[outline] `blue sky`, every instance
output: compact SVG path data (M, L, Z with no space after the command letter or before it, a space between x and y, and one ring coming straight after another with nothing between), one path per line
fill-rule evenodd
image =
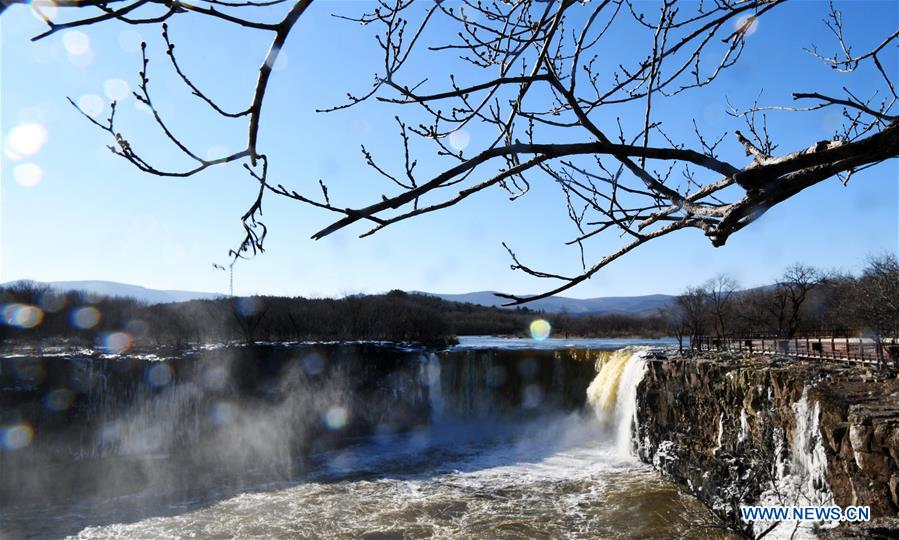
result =
M181 136L213 154L237 149L245 136L245 121L225 121L206 111L169 68L157 26L127 27L112 22L84 29L83 35L60 33L36 44L29 41L42 27L26 6L13 6L2 17L2 117L0 123L5 151L16 128L41 125L47 140L33 155L2 154L0 281L28 278L43 280L104 279L168 289L227 291L227 275L213 269L242 238L239 220L257 189L238 166L214 169L189 179L164 179L144 175L105 149L108 140L65 101L68 95L88 107L104 104L136 82L141 38L149 41L151 90L158 106ZM537 181L529 194L512 204L502 190L492 190L447 210L395 225L367 239L355 238L364 228L347 229L316 243L308 238L331 217L318 210L271 196L266 199L263 219L270 229L266 253L235 268L235 292L321 296L394 289L460 292L490 289L516 293L539 292L551 284L510 271L504 240L531 266L570 274L579 270L578 252L561 244L575 234L557 188ZM897 250L899 230L899 163L894 160L856 176L848 187L830 179L785 202L717 249L693 229L643 246L567 294L576 297L672 293L726 271L746 287L766 283L795 261L847 271L858 270L867 255ZM332 198L350 206L379 198L388 186L364 165L358 146L365 143L388 166L400 163L392 107L375 104L324 115L313 109L338 103L347 91L362 92L380 62L369 34L357 25L328 16L335 11L355 13L371 5L351 2L315 4L295 29L269 87L260 137L262 149L271 157L274 181L316 196L318 177L328 180ZM829 53L837 46L824 28L825 3L807 1L782 6L761 20L739 65L723 75L713 87L658 106L658 114L672 133L686 136L692 116L718 133L742 127L724 114L724 96L745 107L763 87L765 104L788 104L791 91L838 90L844 81L800 48L816 43ZM180 17L170 24L181 62L198 84L230 109L245 107L270 36L195 17ZM842 3L850 43L865 50L899 25L899 3L887 1ZM768 124L783 152L800 149L833 133L838 111L773 114ZM179 163L153 128L150 117L128 97L120 105L121 122L132 141L160 163ZM407 80L432 76L436 57L419 59L408 66ZM723 157L739 165L747 161L731 134L723 141ZM588 245L587 257L595 260L615 246L614 237ZM876 87L876 74L864 68L850 80L857 87ZM897 53L882 58L888 71L897 73ZM489 135L471 129L472 146ZM627 36L611 34L610 43L627 43ZM439 162L421 164L422 169L438 170Z

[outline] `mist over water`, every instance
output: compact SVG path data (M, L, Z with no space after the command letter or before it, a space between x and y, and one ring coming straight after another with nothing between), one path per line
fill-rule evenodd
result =
M453 352L428 353L359 346L306 346L207 351L163 360L69 357L39 360L47 375L41 381L9 377L26 364L3 358L2 398L36 433L28 448L0 453L2 472L0 530L8 537L151 538L209 537L278 538L580 537L591 538L667 537L689 534L690 524L682 509L693 502L632 457L630 436L635 389L644 369L638 351L477 349L469 345ZM26 396L54 391L80 377L94 382L73 393L70 406L61 411L36 410Z

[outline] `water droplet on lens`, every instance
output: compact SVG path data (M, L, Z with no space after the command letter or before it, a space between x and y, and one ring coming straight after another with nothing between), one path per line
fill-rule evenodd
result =
M549 322L543 319L537 319L532 322L529 328L532 338L538 341L543 341L549 337L551 330L551 326Z
M74 394L71 390L64 388L58 388L50 392L45 396L44 401L45 407L51 411L60 412L69 408L74 400Z
M210 410L210 417L213 423L218 426L222 426L232 423L235 419L237 415L236 409L232 404L225 402L218 402L213 404Z
M529 385L524 389L522 401L522 406L525 408L536 408L543 402L543 392L539 385Z
M158 387L164 386L170 383L172 379L172 370L167 364L158 364L148 368L146 375L146 380L151 386Z
M6 427L0 431L0 447L9 451L15 451L26 447L30 445L33 439L34 433L32 427L27 424L18 424Z
M73 326L79 329L86 329L93 328L100 321L100 313L96 308L90 307L83 307L73 311L71 319Z
M302 365L304 372L308 375L318 375L323 371L324 365L324 359L317 353L313 353L303 358Z
M331 430L338 430L343 428L347 422L348 414L345 408L340 406L333 406L324 414L324 422L326 427Z

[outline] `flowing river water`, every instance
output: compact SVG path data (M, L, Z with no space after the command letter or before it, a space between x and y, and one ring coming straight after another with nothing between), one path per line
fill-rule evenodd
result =
M636 388L643 375L642 347L624 341L545 343L468 339L452 350L435 354L359 345L275 346L235 352L226 348L170 357L161 354L108 357L66 354L2 358L0 375L5 447L0 456L0 538L625 538L707 537L697 521L698 503L634 458L631 438ZM21 431L31 430L26 445Z

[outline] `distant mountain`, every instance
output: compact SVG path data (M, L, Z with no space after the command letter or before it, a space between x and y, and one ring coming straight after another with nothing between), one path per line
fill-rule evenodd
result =
M526 306L531 309L555 313L565 311L574 315L599 314L620 314L645 316L657 314L659 309L669 305L675 297L668 295L656 294L652 295L625 297L602 297L586 299L579 299L564 297L553 297L534 301ZM223 294L206 292L151 289L136 285L107 281L57 281L53 282L39 282L59 291L77 291L104 296L130 297L149 304L173 303L199 299L214 299L223 297ZM458 294L441 294L412 291L450 301L475 304L490 307L498 307L506 301L490 291L486 291ZM17 282L2 284L8 286Z
M563 311L576 315L595 314L622 314L644 316L657 314L659 309L668 306L674 301L674 296L659 294L625 297L601 297L586 299L579 299L564 297L552 297L538 300L525 305L532 309L555 313ZM424 292L419 294L427 294L451 301L469 303L485 306L496 307L500 306L507 301L497 296L491 291L476 292L459 294L437 294Z
M76 291L102 296L117 297L130 297L149 304L156 304L180 302L198 299L214 299L223 297L224 295L217 293L174 290L163 290L151 289L136 285L107 281L57 281L53 282L33 282L47 285L53 289L61 292ZM2 285L8 286L19 282L10 282Z

